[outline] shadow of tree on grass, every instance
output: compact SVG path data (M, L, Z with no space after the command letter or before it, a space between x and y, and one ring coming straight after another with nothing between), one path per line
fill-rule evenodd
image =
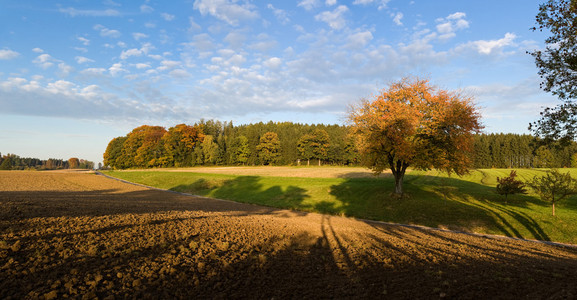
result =
M212 182L202 178L188 185L181 185L171 188L171 190L183 192L220 199L231 200L246 203L250 203L281 208L286 208L295 209L302 208L302 202L306 199L310 197L305 189L295 186L288 186L284 188L278 185L275 185L265 188L261 181L261 177L257 176L239 176L232 179Z
M393 191L394 183L393 179L386 178L382 179L358 178L347 179L340 184L331 186L331 194L343 204L341 212L349 216L406 224L414 224L473 232L492 232L512 237L535 239L549 241L550 237L536 220L524 211L528 209L529 204L542 207L546 205L533 197L525 195L516 195L509 198L509 203L505 204L503 199L492 187L468 181L458 178L443 178L427 175L409 175L405 177L404 188L409 197L402 199L396 199L390 196ZM326 211L327 204L318 205L319 210Z

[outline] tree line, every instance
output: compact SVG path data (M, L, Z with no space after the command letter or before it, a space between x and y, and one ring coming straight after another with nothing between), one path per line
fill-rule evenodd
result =
M545 143L531 135L507 134L499 133L501 134L480 134L475 136L474 156L473 163L474 168L546 168L577 167L577 143L573 142L565 143Z
M232 122L223 122L211 120L202 120L193 125L179 124L167 130L163 127L145 125L137 127L125 136L115 138L111 140L104 154L104 165L117 169L159 167L187 167L201 165L288 165L309 164L311 160L318 164L345 165L357 164L359 160L353 141L348 135L348 128L340 125L314 125L285 122L273 122L234 126Z
M167 129L160 126L143 125L134 129L125 136L115 138L110 141L104 155L104 166L117 169L207 166L218 165L307 165L311 164L348 165L359 165L361 161L357 146L348 126L316 124L312 125L287 122L272 122L240 125L236 126L231 122L223 122L212 120L202 120L192 125L180 124ZM474 168L522 168L545 167L577 167L577 144L571 143L567 146L542 146L532 135L506 134L475 134L474 139L474 149L470 158Z
M43 160L36 158L24 158L14 154L0 155L0 170L45 170L68 169L94 169L94 162L77 158L71 158L67 160L51 158L47 160Z

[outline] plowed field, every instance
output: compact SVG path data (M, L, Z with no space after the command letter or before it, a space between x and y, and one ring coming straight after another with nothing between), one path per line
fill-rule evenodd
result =
M382 224L338 217L296 212L195 197L130 185L93 174L74 172L10 172L0 172L0 299L38 298L42 299L71 298L201 298L249 298L254 299L315 298L433 298L577 298L577 248L500 238L483 237L421 228Z

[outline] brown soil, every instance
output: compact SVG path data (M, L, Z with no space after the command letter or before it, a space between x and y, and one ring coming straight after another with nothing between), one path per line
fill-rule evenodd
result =
M577 298L577 249L534 242L476 236L433 230L367 222L346 218L282 210L189 196L129 185L96 174L0 171L0 299L38 298L42 299L71 298L252 298L407 298Z

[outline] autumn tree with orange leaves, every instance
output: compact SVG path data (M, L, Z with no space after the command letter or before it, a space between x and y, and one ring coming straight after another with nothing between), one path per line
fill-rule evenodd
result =
M364 99L357 105L351 107L348 115L353 133L357 139L357 144L362 157L361 163L372 170L376 175L387 169L391 170L395 180L395 195L403 196L403 178L408 167L425 170L436 169L460 175L466 174L471 163L470 154L473 149L473 135L481 131L480 115L472 99L456 92L442 90L431 85L428 80L416 78L405 78L392 84L371 100Z
M195 148L202 143L204 139L204 135L201 128L197 125L193 126L184 124L179 124L171 128L162 136L162 142L165 152L164 161L164 165L177 167L192 166L193 154Z

